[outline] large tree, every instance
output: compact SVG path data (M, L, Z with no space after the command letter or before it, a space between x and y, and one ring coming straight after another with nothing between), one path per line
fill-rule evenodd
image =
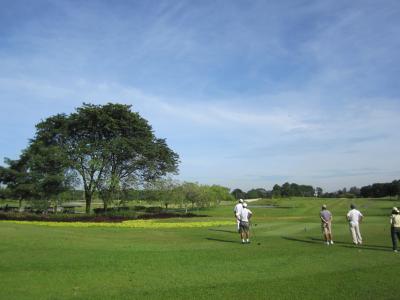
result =
M165 140L156 138L151 127L145 119L135 112L131 111L131 106L127 105L109 103L105 105L84 104L69 115L61 114L50 117L38 124L35 138L33 142L62 149L66 161L70 168L80 175L85 193L86 212L89 213L94 192L98 190L108 195L116 193L120 188L134 182L142 182L159 178L169 173L177 173L178 155L168 147Z
M263 188L255 188L257 189L252 189L247 192L247 197L248 199L263 198L267 198L269 195L268 191Z
M231 193L232 196L236 199L242 199L247 198L247 196L245 192L238 188L234 189Z

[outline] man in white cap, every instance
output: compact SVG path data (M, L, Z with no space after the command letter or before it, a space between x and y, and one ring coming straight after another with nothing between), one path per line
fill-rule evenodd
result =
M358 210L357 210L355 205L351 204L350 208L352 209L347 213L347 218L349 222L350 231L352 236L353 242L356 245L361 245L362 243L362 237L360 231L359 225L362 221L363 217L362 213Z
M239 228L240 235L242 240L242 244L249 243L250 243L249 222L252 215L252 212L248 209L247 208L247 203L243 203L243 208L240 213L237 214L237 217L240 222Z
M393 249L394 252L398 252L398 240L400 240L400 213L398 208L397 207L393 207L392 212L391 219L390 217L391 229L391 234Z
M240 232L239 229L240 231L239 224L240 226L240 221L237 216L239 214L240 214L243 208L243 201L244 203L243 199L239 199L237 204L235 206L233 212L234 212L234 216L237 222L237 231Z
M327 245L331 245L333 244L331 228L332 215L330 211L326 209L328 208L327 207L324 203L320 212L321 226L325 241Z

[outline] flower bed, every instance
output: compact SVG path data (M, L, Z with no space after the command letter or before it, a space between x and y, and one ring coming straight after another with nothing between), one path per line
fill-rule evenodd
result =
M71 222L31 221L5 220L1 220L0 223L4 222L18 224L33 225L53 227L106 227L129 228L191 228L212 227L228 225L232 225L232 221L207 221L185 222L162 222L154 220L130 220L117 223L103 222Z

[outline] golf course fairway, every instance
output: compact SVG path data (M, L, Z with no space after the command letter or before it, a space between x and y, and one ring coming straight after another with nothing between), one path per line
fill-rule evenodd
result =
M234 203L200 211L209 217L186 219L170 219L151 222L171 225L129 227L117 226L98 226L85 227L74 224L60 224L56 226L41 226L33 222L27 223L0 220L0 279L0 299L209 299L399 299L400 253L394 253L391 247L389 218L392 206L400 206L398 200L383 199L320 199L294 198L273 201L282 208L261 207L272 200L262 200L250 203L249 208L253 211L251 244L241 245L232 211ZM365 217L361 227L364 244L357 247L353 246L345 216L351 203L355 203ZM319 209L324 202L333 215L333 238L335 245L326 246L322 239L319 217ZM189 225L201 221L205 226ZM187 226L178 225L187 222Z

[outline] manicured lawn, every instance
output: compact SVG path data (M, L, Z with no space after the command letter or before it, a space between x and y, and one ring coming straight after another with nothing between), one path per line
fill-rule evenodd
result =
M365 216L365 222L360 226L366 244L357 248L352 245L344 216L351 200L337 199L326 200L300 199L285 199L277 203L287 208L254 208L253 230L254 236L250 245L240 245L232 216L233 205L200 211L211 216L198 221L221 221L232 220L232 225L197 228L100 228L51 227L0 222L0 279L0 299L259 299L399 299L400 254L391 252L388 217L392 206L399 205L399 201L381 200L354 200ZM319 208L325 202L334 215L334 246L323 245L318 218ZM163 220L162 222L193 222L194 220L175 220ZM257 205L269 203L261 200Z

